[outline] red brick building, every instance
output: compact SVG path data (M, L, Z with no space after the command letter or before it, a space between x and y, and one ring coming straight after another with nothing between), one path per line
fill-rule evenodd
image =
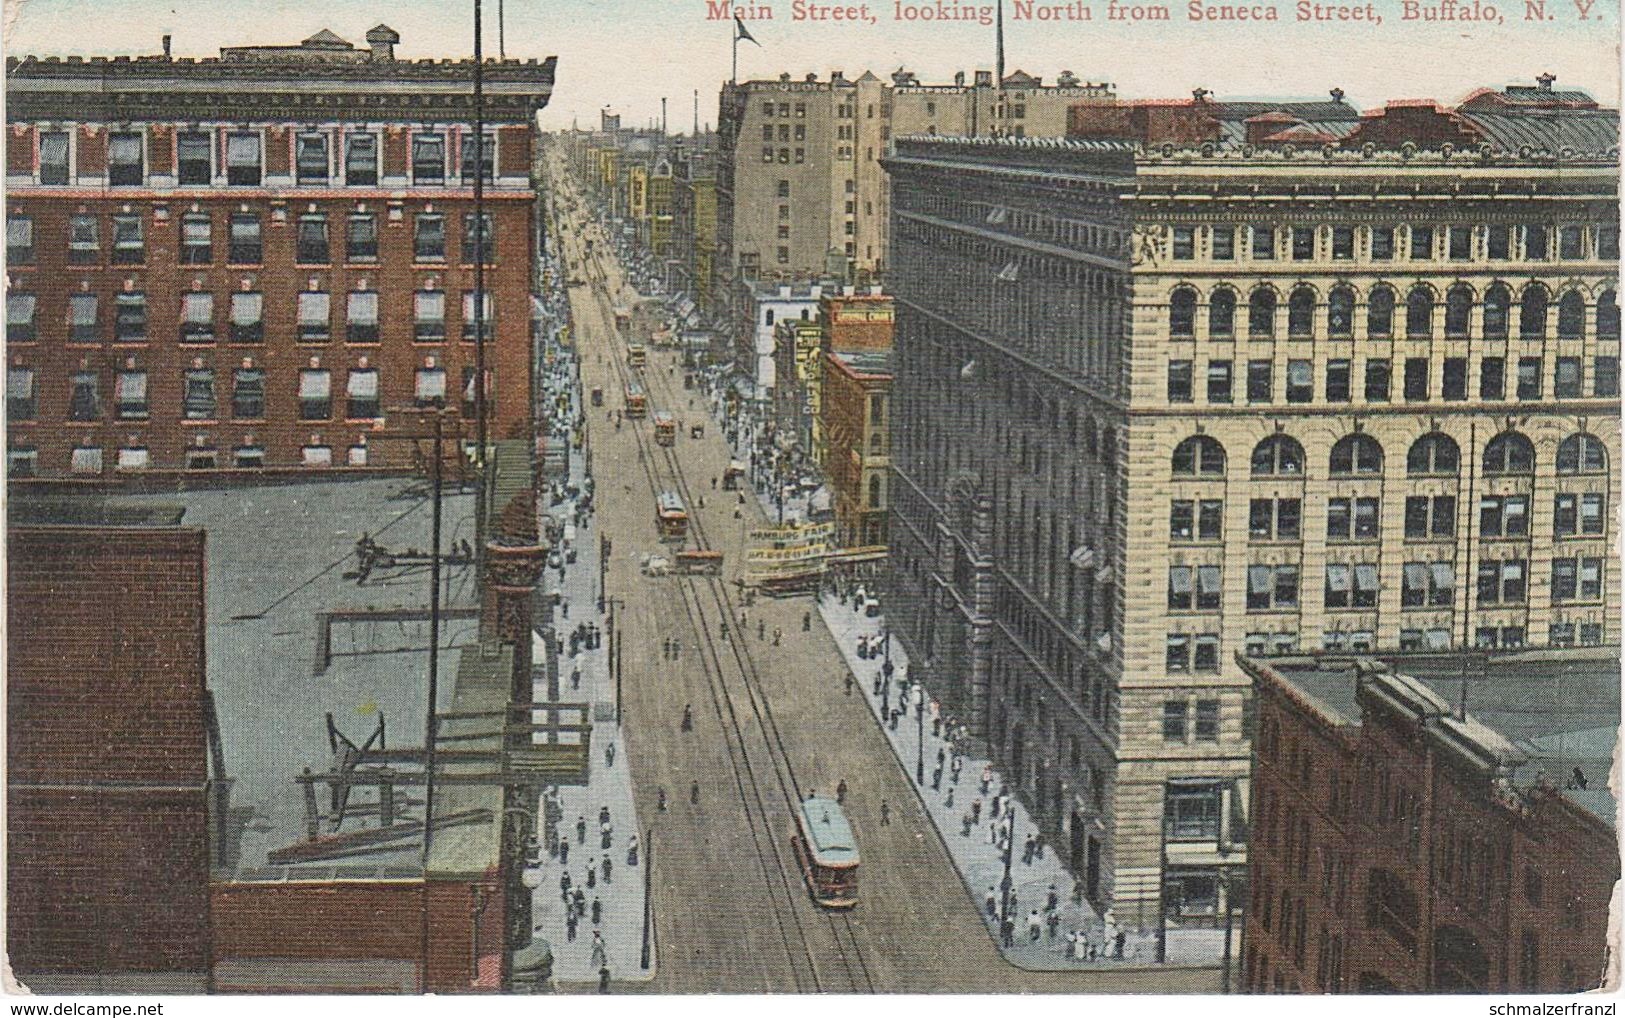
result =
M825 447L824 471L832 494L837 542L844 546L879 546L887 543L888 476L890 463L889 400L892 379L890 351L844 352L828 349L824 352L820 409Z
M476 247L471 62L396 59L397 34L380 24L360 50L325 30L295 46L227 47L218 58L12 58L7 62L8 462L10 476L95 477L143 471L319 469L400 465L413 454L405 443L367 443L390 409L443 399L474 414ZM529 422L532 257L539 223L532 180L534 115L550 98L554 61L493 60L485 69L485 334L491 435L523 437Z
M1573 992L1604 985L1618 965L1608 950L1609 905L1621 865L1613 823L1617 806L1606 787L1620 719L1617 656L1536 655L1523 660L1464 655L1411 662L1405 675L1365 661L1241 661L1256 685L1258 730L1252 776L1253 820L1242 984L1249 992Z
M209 922L208 723L204 641L204 532L179 526L179 511L135 510L110 516L93 507L21 512L15 504L8 532L7 951L17 977L37 991L197 992L207 983Z

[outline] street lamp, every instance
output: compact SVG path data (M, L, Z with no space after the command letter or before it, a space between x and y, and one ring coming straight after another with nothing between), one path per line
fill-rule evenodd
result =
M916 779L918 784L923 787L924 781L924 738L923 731L924 689L923 684L916 683L914 696L916 711L918 731L917 745L918 749Z
M606 602L610 609L608 618L609 644L608 652L609 662L615 681L615 718L617 726L621 724L622 710L622 669L621 665L622 641L618 635L615 611L616 607L625 609L625 602L618 598L607 598Z

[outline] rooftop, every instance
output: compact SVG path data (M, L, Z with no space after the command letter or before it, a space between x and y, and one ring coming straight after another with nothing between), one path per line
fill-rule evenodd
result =
M824 797L811 796L801 802L802 826L822 862L836 864L858 861L858 852L854 834L842 808L836 800Z

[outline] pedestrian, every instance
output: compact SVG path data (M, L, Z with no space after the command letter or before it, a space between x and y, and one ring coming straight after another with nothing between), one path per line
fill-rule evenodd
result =
M579 886L575 888L572 896L571 909L578 917L584 916L586 909L586 898L584 890Z
M962 771L962 760L956 753L951 762L951 776L953 785L957 785Z
M597 926L601 923L602 915L602 904L600 899L595 896L592 901L591 908L591 919L592 925Z
M668 804L667 793L663 786L658 788L657 797L657 812L664 813L668 811Z
M986 796L989 794L992 777L991 763L985 765L981 775L980 785L981 795ZM996 806L994 815L997 815Z
M984 904L986 913L989 919L996 919L997 907L997 898L995 890L993 886L989 886L986 893Z
M1112 909L1108 908L1102 917L1102 942L1109 947L1116 957L1121 958L1121 945L1120 932L1116 926L1115 915Z
M578 840L578 844L585 844L585 840L587 828L587 824L584 816L579 816L576 825L576 831Z
M962 836L968 838L970 835L973 824L969 813L962 815Z
M938 768L942 767L946 761L946 750L941 747L938 748L936 760Z
M596 888L597 884L597 875L598 871L596 867L591 865L590 862L586 871L586 887L589 889Z
M572 690L579 690L580 686L581 674L579 667L572 669L570 682Z
M567 865L569 850L569 843L567 839L560 839L558 847L558 855L561 865Z
M982 807L982 801L979 797L973 799L971 806L971 815L973 824L979 824Z
M1073 885L1071 896L1072 903L1077 906L1081 906L1083 901L1083 886L1080 880L1075 879Z
M772 645L776 647L781 645L782 632L780 628L774 627Z
M1035 859L1042 860L1044 856L1044 843L1041 838L1034 835L1034 853Z
M890 809L888 801L883 799L880 805L880 826L886 826L890 824Z
M843 777L839 782L837 786L837 801L839 805L845 805L848 788L847 784Z
M669 660L670 656L670 638L663 638L662 643L662 652L663 660Z
M601 849L607 850L611 847L612 839L612 826L607 820L600 823Z
M991 845L999 846L1001 833L998 823L989 823L989 840Z
M691 705L685 704L681 725L682 732L691 732L693 729L693 714Z
M710 480L712 490L716 490L718 483L717 477L713 476Z
M872 695L879 697L883 696L882 689L883 678L881 674L877 672L873 682Z
M810 612L804 612L802 623L802 628L804 632L810 632L811 626L811 621Z
M760 619L758 621L758 636L759 640L765 639L765 621Z
M638 864L639 854L639 843L638 836L635 834L630 837L628 844L626 866L635 868Z
M608 994L610 982L610 971L606 964L598 969L599 978L598 991L601 994Z
M1015 924L1013 919L1008 915L1003 918L1001 925L1001 939L1004 948L1013 948L1014 944L1014 936Z
M602 859L601 866L603 882L607 885L611 882L612 872L612 859L606 854Z
M613 767L615 759L616 750L614 742L607 742L605 749L606 767Z
M844 694L850 698L854 683L854 677L848 672L845 677L844 686Z
M945 802L945 807L950 810L954 808L955 798L955 789L950 786Z
M1033 861L1036 839L1034 835L1029 833L1024 843L1023 860L1024 864L1030 865Z
M680 658L681 643L677 640L673 640L672 649L672 660L675 661Z
M890 713L890 727L893 732L898 731L899 710L893 709Z
M933 791L940 791L943 771L940 764L933 769L932 784Z
M567 935L567 942L574 942L577 936L578 918L573 909L566 912L565 920Z
M561 900L568 904L571 898L571 892L572 878L568 871L561 874L560 880Z
M595 930L593 936L591 957L593 966L601 970L601 974L608 971L604 967L607 963L607 949L600 932Z
M1038 942L1042 934L1042 928L1043 924L1038 910L1034 909L1028 915L1027 922L1030 942L1034 943Z
M720 639L725 642L728 638L729 630L729 623L725 620L720 623Z
M941 734L942 720L940 716L934 716L932 719L932 738L940 738Z
M1046 912L1056 912L1059 905L1059 896L1055 884L1051 883L1048 888L1046 904Z
M700 787L697 780L692 782L691 787L690 799L692 805L698 805L700 798Z
M1061 915L1057 912L1050 912L1046 918L1046 923L1048 935L1048 940L1052 942L1056 940Z

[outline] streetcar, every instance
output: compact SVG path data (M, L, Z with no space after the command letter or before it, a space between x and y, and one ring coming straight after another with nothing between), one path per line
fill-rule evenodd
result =
M688 526L688 515L680 498L675 492L660 492L656 499L656 526L661 540L675 540L680 542L686 538Z
M791 844L802 871L810 896L819 904L830 909L849 909L857 904L859 855L852 829L841 807L835 799L812 796L799 803L796 813L796 831L791 838Z
M647 411L647 398L641 387L634 383L627 383L625 390L625 416L629 418L641 418L645 416Z
M672 414L661 411L653 415L655 441L659 446L674 446L676 441L676 421Z
M628 350L627 357L629 366L635 369L642 368L646 365L646 349L643 345L634 344L628 346Z

